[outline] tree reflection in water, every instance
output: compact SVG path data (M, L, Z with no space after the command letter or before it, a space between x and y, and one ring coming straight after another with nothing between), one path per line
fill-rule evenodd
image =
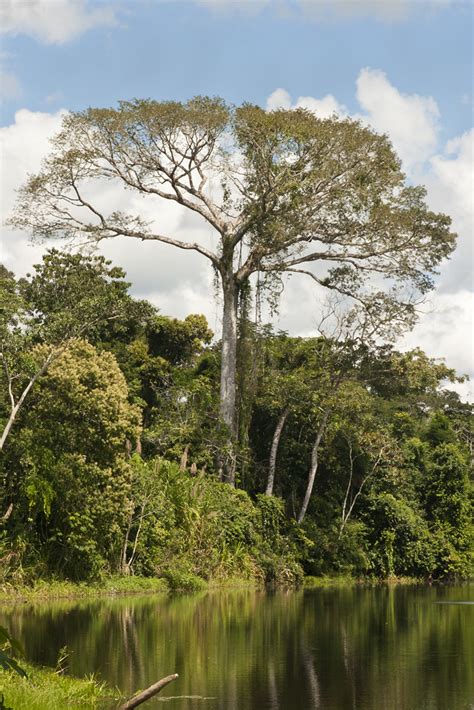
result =
M305 592L267 594L245 591L208 593L196 596L151 596L79 601L61 601L4 607L0 618L23 643L29 660L54 666L59 649L66 644L70 653L69 671L76 676L98 671L99 676L128 694L172 672L179 673L178 685L166 692L172 697L166 705L175 710L190 710L199 706L211 710L346 710L467 710L474 697L474 608L469 605L434 603L469 600L469 586L433 588L413 587L386 587L318 590ZM162 707L164 695L147 706Z

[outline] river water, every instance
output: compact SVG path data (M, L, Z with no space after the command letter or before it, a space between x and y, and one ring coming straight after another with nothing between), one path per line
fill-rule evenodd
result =
M392 586L319 590L269 594L246 591L218 592L188 596L143 596L11 605L0 607L0 624L7 625L24 646L28 660L54 667L60 648L68 645L68 673L79 676L94 672L102 679L130 694L175 671L180 677L144 708L183 710L474 710L474 587L467 585L436 587Z

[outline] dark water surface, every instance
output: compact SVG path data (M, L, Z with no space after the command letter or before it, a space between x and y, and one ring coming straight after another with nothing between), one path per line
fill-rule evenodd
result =
M81 676L92 672L130 694L175 671L181 677L143 708L166 710L311 710L471 710L474 706L474 605L458 603L473 600L473 586L445 587L391 587L335 589L269 594L244 591L218 592L195 596L153 596L27 604L0 607L0 624L6 624L23 643L29 660L54 667L60 647L68 645L70 674Z

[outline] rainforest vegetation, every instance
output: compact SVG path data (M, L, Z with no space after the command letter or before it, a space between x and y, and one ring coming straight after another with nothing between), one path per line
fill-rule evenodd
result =
M437 268L456 246L450 218L428 209L425 188L408 184L388 138L352 119L321 119L305 109L266 111L254 105L231 106L217 98L197 97L185 103L139 100L67 114L40 171L22 186L10 223L39 240L69 240L82 247L117 238L165 243L179 254L190 250L211 264L222 311L222 330L214 336L203 315L191 314L182 320L168 317L150 303L132 298L123 270L90 251L47 251L31 273L22 279L1 268L1 342L0 581L19 583L52 576L79 582L116 574L163 578L171 588L193 588L238 577L269 585L295 585L306 575L348 574L360 577L408 576L434 580L467 576L470 571L471 509L470 459L473 444L471 410L448 386L460 378L446 363L430 359L423 351L398 352L393 344L416 320L418 304L433 287ZM312 337L303 338L272 330L262 316L262 303L276 310L285 275L313 282L322 319ZM154 206L167 204L214 233L214 248L167 233ZM124 197L114 206L100 198L104 188ZM127 194L144 199L126 203Z
M0 584L27 584L39 579L95 580L115 574L163 578L171 589L196 589L207 584L246 579L260 585L297 585L304 575L346 574L359 577L408 576L434 580L469 576L472 539L470 465L473 444L471 408L448 386L459 378L451 368L417 350L400 353L390 345L369 344L353 336L296 338L250 319L248 301L242 298L238 313L237 387L238 433L233 486L219 468L219 459L229 440L219 418L221 351L203 315L192 314L181 320L165 316L152 304L132 298L124 272L101 257L52 251L23 279L1 269L2 377L0 413L2 423L0 569Z

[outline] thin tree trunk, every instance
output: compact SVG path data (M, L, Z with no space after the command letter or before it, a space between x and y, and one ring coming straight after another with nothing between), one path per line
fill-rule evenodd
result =
M350 461L351 471L348 486L343 504L339 534L338 538L340 538L356 504L357 500L361 494L366 483L375 472L381 461L384 449L381 448L376 460L373 465L372 468L362 481L362 482L354 496L350 501L349 507L347 508L348 501L352 480L354 459L352 455L352 446L350 446Z
M142 526L144 517L145 517L144 513L147 502L147 500L144 500L141 506L139 522L138 528L135 537L133 546L132 553L128 562L128 566L130 570L136 554L138 541Z
M3 447L6 440L20 408L16 406L11 409L10 415L5 426L1 437L0 438L0 451L3 450Z
M126 532L122 548L121 563L121 570L123 574L129 574L130 572L129 568L127 564L127 549L129 541L129 537L131 529L132 522L134 509L134 505L133 504L130 514Z
M350 467L349 469L350 473L342 508L341 520L341 524L339 533L339 537L341 537L344 527L347 521L346 515L347 505L349 500L349 496L351 491L353 475L354 471L354 460L352 442L347 440L349 452L349 461Z
M232 273L222 275L224 303L223 308L223 316L221 358L220 414L221 420L226 428L228 436L227 446L228 450L226 455L222 457L220 476L222 480L234 486L235 478L235 457L236 425L237 421L236 412L236 378L237 356L237 322L238 286Z
M286 408L281 414L276 426L273 437L269 461L269 465L267 485L265 495L269 496L273 495L273 491L275 475L276 463L278 448L282 432L289 413L289 408Z
M11 409L9 417L0 438L0 451L3 450L3 447L18 414L28 394L36 382L47 370L53 358L54 352L51 351L41 366L31 378L25 387L20 397L16 403L15 400L12 387L12 380L5 359L3 363L5 371L7 376L9 396L11 403Z
M311 458L311 464L308 476L308 481L304 499L300 512L297 519L297 523L301 523L306 515L307 509L311 496L318 467L319 461L318 457L320 444L326 428L330 412L330 409L326 409L317 431L315 442L313 446Z

